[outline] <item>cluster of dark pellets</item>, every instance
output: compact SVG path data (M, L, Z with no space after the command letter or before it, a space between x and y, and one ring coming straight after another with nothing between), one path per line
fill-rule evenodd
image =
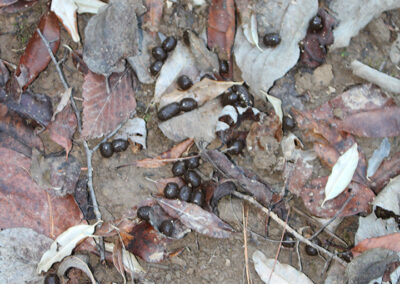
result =
M178 184L173 182L167 183L163 192L165 198L172 199L179 199L183 201L190 202L202 206L204 202L204 192L199 188L201 184L201 177L193 170L200 166L200 158L197 153L189 153L189 159L178 161L173 164L172 171L174 176L183 176L186 184L179 188ZM174 220L169 219L162 222L158 228L160 232L167 236L171 236L174 228ZM152 209L150 206L143 206L137 209L137 217L148 222L150 219L150 213Z
M101 155L105 158L110 158L113 154L115 152L122 152L126 150L128 148L129 144L127 140L121 139L116 139L111 142L104 142L100 144L100 151Z
M156 76L160 71L164 63L168 56L168 53L172 51L176 46L177 42L176 38L172 36L168 36L162 43L161 46L157 46L152 49L152 55L156 61L153 62L150 67L150 73L154 76Z
M254 105L254 99L253 95L250 94L247 88L243 85L235 85L231 87L221 95L221 102L223 106L230 105L237 107L253 107Z
M191 98L184 98L178 103L179 102L174 102L167 105L163 107L159 110L157 115L158 115L159 120L164 121L165 121L173 117L178 115L181 111L183 112L187 112L192 110L198 107L197 101L195 99Z

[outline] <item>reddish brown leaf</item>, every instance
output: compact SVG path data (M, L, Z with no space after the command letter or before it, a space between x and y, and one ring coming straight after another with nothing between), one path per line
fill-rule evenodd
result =
M28 90L21 94L20 98L17 100L12 96L3 96L3 93L0 92L0 102L7 105L8 109L15 112L24 118L32 120L39 125L43 126L47 126L51 119L53 114L52 103L50 97L44 94L36 94Z
M160 0L147 0L145 1L145 5L147 8L148 12L144 15L143 19L144 25L142 26L148 30L149 30L150 34L154 37L159 30L159 25L161 21L162 18L164 1Z
M10 5L7 5L3 7L2 8L0 4L0 15L3 14L13 13L22 12L30 8L35 5L38 1L36 0L18 0L14 3ZM5 0L6 2L8 1L6 0ZM15 0L10 0L13 1Z
M400 261L396 261L387 266L387 268L382 278L382 282L385 283L390 283L391 279L390 276L400 265Z
M371 180L370 186L373 191L377 194L383 189L390 180L390 179L395 177L400 174L400 152L398 152L388 159L384 160L383 162L374 175L370 178Z
M308 180L311 176L314 168L302 159L302 158L298 158L295 164L290 163L286 163L285 169L285 173L287 185L288 190L299 197L301 193Z
M20 59L19 65L15 73L16 78L20 87L24 89L39 75L39 73L45 69L51 60L49 53L39 34L35 32L28 43L24 53ZM51 46L53 53L55 53L58 49L60 41L60 29L57 18L53 12L46 12L40 21L38 27Z
M400 107L394 106L390 107L385 107L385 108L358 113L345 117L342 121L338 122L338 127L339 129L361 137L389 137L396 136L400 135Z
M133 87L133 80L131 71L127 70L121 73L114 73L109 78L109 83L110 93L107 93L106 80L104 76L90 72L85 76L83 85L82 87L83 91L82 95L84 99L83 106L83 125L82 136L86 138L98 138L114 130L121 122L125 121L136 108L136 102Z
M217 238L227 238L231 236L234 231L232 227L228 224L224 222L215 215L209 212L194 204L185 202L185 201L161 198L156 198L157 201L162 208L172 217L178 219L186 226L194 230L199 233L210 237Z
M151 168L157 168L168 164L169 161L163 161L166 160L174 159L178 158L184 153L190 149L194 142L194 139L190 138L189 138L176 145L167 151L154 158L149 158L137 161L132 165L134 165L138 167Z
M202 159L211 163L217 171L223 174L225 178L236 180L240 184L242 188L252 195L260 202L265 205L268 205L272 198L272 192L269 186L264 182L255 174L248 170L246 170L234 164L222 153L216 150L208 150L201 153Z
M366 239L360 242L351 250L354 256L355 257L364 252L371 249L376 248L381 248L391 250L398 252L400 252L400 233L395 233L391 234L379 237Z
M2 132L0 132L0 147L8 148L9 149L15 151L24 155L27 157L31 157L32 153L32 149L28 146L24 144L10 136L6 133Z
M20 147L16 144L20 144L24 145L30 149L32 148L36 148L43 151L43 144L41 140L38 136L34 134L34 131L32 127L27 126L23 120L13 112L9 112L6 106L0 103L0 131L18 141L15 145L16 149L20 149ZM6 140L10 142L12 140ZM14 150L15 148L10 147ZM29 154L30 157L31 150Z
M67 156L72 147L72 138L74 134L77 127L77 120L75 115L70 104L67 104L61 112L57 114L55 120L49 124L48 129L50 135L50 139L51 139L65 149Z
M235 31L235 8L233 0L212 0L211 5L209 11L208 21L207 38L207 43L209 48L216 51L218 55L221 60L230 60L231 56L231 49L234 41Z
M52 196L34 182L30 176L29 171L31 160L21 154L5 148L0 148L0 155L2 158L0 161L0 174L3 178L0 184L0 228L26 227L31 228L39 233L44 234L54 239L61 233L70 227L81 223L82 215L72 196L62 197L63 198Z
M169 240L161 234L156 231L148 222L143 222L138 224L130 231L126 234L122 235L123 242L127 250L137 256L138 256L147 262L160 262L164 260L167 256L166 250L166 246Z
M0 87L4 87L7 82L9 78L9 72L5 65L4 66L3 60L0 59Z
M300 59L302 63L309 67L314 68L322 64L325 60L327 52L328 45L332 44L334 40L333 33L333 28L336 22L334 18L328 14L326 10L321 7L318 11L318 15L322 18L323 24L323 29L318 32L312 31L309 27L306 37L303 42L302 51Z
M314 216L325 218L331 218L339 211L350 195L355 195L345 207L339 216L349 216L357 214L361 212L368 212L370 208L370 202L372 202L375 196L371 189L355 182L351 182L348 188L337 197L324 203L324 207L320 207L325 197L324 187L325 188L328 177L323 177L312 180L300 193L300 195L306 207Z

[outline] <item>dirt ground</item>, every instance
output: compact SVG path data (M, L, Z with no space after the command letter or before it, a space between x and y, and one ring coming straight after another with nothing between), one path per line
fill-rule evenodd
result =
M242 214L244 206L248 208L248 248L250 275L252 283L262 283L255 271L251 256L255 250L260 250L268 257L275 257L282 231L273 221L266 225L266 216L251 206L233 198L224 198L219 205L220 217L232 225L237 231L233 238L227 239L213 239L191 233L182 240L174 243L170 249L184 247L183 253L161 264L148 264L139 260L146 272L145 277L138 283L246 283ZM296 67L277 83L274 88L280 88L283 82L289 82L297 95L301 95L306 108L312 108L321 104L341 93L345 88L364 81L352 75L348 67L350 60L357 59L392 76L400 78L400 70L391 63L389 57L389 49L394 35L385 23L392 22L400 28L400 11L392 11L384 13L363 29L357 37L353 38L349 47L330 52L325 64L314 72ZM146 157L151 157L170 148L174 143L163 136L157 125L156 111L151 107L146 115L146 109L151 100L154 86L148 88L139 87L136 94L138 117L147 117L148 137L148 150L135 155L130 151L119 153L108 159L102 158L98 152L93 157L94 175L94 186L103 217L106 221L120 217L125 211L156 192L153 180L170 177L170 166L159 169L139 169L132 167L115 170L116 166ZM16 65L40 17L46 9L46 3L42 2L26 12L10 15L0 15L0 57ZM326 260L321 256L311 257L305 254L303 244L299 249L303 272L316 283L323 283L326 275ZM30 86L36 92L54 96L64 90L55 70L55 66L51 63L46 71ZM97 257L91 257L94 274L101 283L122 282L121 278L111 264L105 266L99 263ZM246 150L243 156L235 158L240 165L255 170L278 189L283 185L279 174L260 170L255 167L249 154ZM75 95L80 103L82 78L69 58L64 66L65 77L76 91ZM349 217L343 222L336 233L351 246L357 225L357 217ZM314 229L318 227L309 219L292 210L288 224L295 228L310 226ZM282 248L279 255L279 261L299 268L298 256L295 249ZM380 143L380 139L358 139L368 159ZM84 152L77 136L71 154L81 160L82 164L86 164ZM42 136L47 153L63 150L49 140L45 132ZM66 44L75 49L83 48L72 41L66 31L62 29L62 44ZM84 27L90 15L81 15L78 22L82 36ZM292 206L303 212L307 212L302 203L294 198L291 202ZM391 138L392 150L399 149L399 138ZM205 164L200 170L207 176L211 173ZM316 175L327 174L327 169L322 168L316 171ZM266 107L263 102L257 100L256 107L262 109ZM56 55L61 59L65 50L61 47ZM323 233L320 238L325 241L330 237Z

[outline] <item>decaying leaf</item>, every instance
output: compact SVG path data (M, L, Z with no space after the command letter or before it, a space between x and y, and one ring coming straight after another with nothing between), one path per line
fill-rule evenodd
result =
M272 104L276 114L277 114L282 124L283 115L282 108L282 101L280 99L270 95L269 96L266 92L265 94L269 102Z
M350 2L345 0L334 0L329 3L329 8L334 12L335 16L338 20L339 24L334 31L334 36L335 40L332 48L338 48L347 46L350 42L350 39L355 35L374 18L381 14L384 11L399 8L400 4L397 0L391 0L385 1L373 0L365 2L361 1ZM357 14L357 18L353 16Z
M36 273L36 267L42 255L48 248L51 244L53 240L46 236L38 233L31 229L27 228L14 228L10 229L5 229L0 232L0 265L2 268L0 275L0 283L43 283L44 277Z
M233 45L234 41L235 33L235 8L233 0L212 0L209 10L208 22L207 35L207 43L209 48L217 52L218 56L221 60L230 60L231 54L231 49Z
M64 155L53 156L44 157L40 152L33 148L32 155L32 162L30 168L30 174L37 184L51 193L57 196L64 196L68 194L72 194L75 190L77 182L79 178L81 167L80 162L74 156L70 155L67 160Z
M215 131L218 120L218 115L221 111L222 107L219 101L215 99L206 103L201 107L189 112L184 113L178 116L172 118L159 124L159 127L163 134L173 141L177 142L187 138L193 138L197 141L204 141L209 143L214 140L216 136Z
M396 106L392 106L374 110L362 112L347 116L343 120L339 122L338 128L343 131L362 137L389 137L396 136L400 135L400 107Z
M137 39L138 35L137 19L136 15L142 14L145 10L141 2L134 2L127 0L113 0L90 19L85 29L85 41L83 53L83 59L92 72L107 76L114 72L122 72L125 66L121 60L126 57L133 56L137 53L138 43Z
M137 256L138 256L147 262L159 262L165 259L167 256L166 246L169 241L167 238L157 232L150 224L146 222L142 222L133 227L133 229L126 234L122 235L123 242L127 250Z
M158 102L164 93L175 89L175 85L174 83L179 76L184 74L190 78L191 78L193 82L199 81L197 79L199 76L199 71L196 67L195 59L194 59L189 50L185 45L178 41L177 45L173 51L169 55L162 68L156 82L154 94L154 101Z
M108 78L109 81L110 93L107 92L106 79L104 76L95 74L90 72L85 76L85 80L82 87L83 91L82 95L84 99L83 106L83 125L82 136L88 138L96 138L107 134L115 129L119 124L127 119L136 108L136 102L133 87L133 80L131 71L127 70L122 73L116 73Z
M367 177L369 177L373 176L380 165L384 159L388 157L390 153L390 150L391 146L389 140L386 138L384 138L381 143L378 149L376 149L370 159L368 160Z
M71 36L72 38L75 42L79 42L80 40L79 33L78 33L76 13L77 8L75 4L74 0L54 0L51 4L51 11L52 11L56 14L60 21Z
M202 159L211 163L212 166L226 178L234 180L245 190L249 193L253 195L257 200L263 204L268 205L272 198L272 191L268 185L260 178L254 173L246 169L240 167L234 164L222 153L217 150L206 150L201 152Z
M30 126L26 125L23 119L22 119L14 113L8 110L6 106L0 103L0 128L2 137L1 142L2 146L14 150L23 154L28 157L31 157L31 148L36 148L39 150L43 150L43 144L41 140L38 136L34 134L34 129Z
M373 189L375 193L379 193L382 188L390 181L390 179L395 177L400 174L400 152L398 152L388 159L385 159L377 171L371 178L371 189Z
M245 36L249 42L261 50L261 49L258 43L259 43L257 27L257 20L255 14L252 14L250 18L250 22L248 23L243 23L242 25L244 37Z
M53 113L52 103L50 97L44 94L33 93L28 90L21 94L21 96L17 99L12 96L3 96L3 93L0 92L0 102L4 103L8 108L9 110L13 111L21 116L21 117L32 120L39 125L46 126L50 123Z
M20 87L25 89L39 74L39 73L45 69L51 60L49 53L39 34L36 31L27 44L24 54L20 57L20 61L17 69L15 73L16 78ZM53 12L46 12L39 22L38 28L50 44L53 53L55 53L58 49L60 41L60 29L57 18Z
M69 101L72 93L72 89L71 87L66 90L67 91L62 92L60 96L60 100L58 104L57 105L56 110L55 110L51 119L51 121L54 121L57 114L59 113L65 108Z
M169 93L165 94L161 97L159 107L162 107L173 102L178 102L185 98L192 98L196 100L199 106L215 98L220 95L230 87L234 85L240 85L244 83L242 82L220 81L216 81L205 78L204 79L196 83L189 89L185 91L175 90Z
M122 257L122 243L120 239L118 237L115 242L112 253L112 258L114 266L123 278L123 280L124 284L126 284L125 270L124 267Z
M68 256L63 260L58 268L57 273L60 278L63 278L67 271L71 268L75 268L85 273L92 283L92 284L96 284L97 283L89 266L88 265L81 257L77 256Z
M292 284L296 283L313 284L313 283L306 275L287 264L283 264L273 258L267 259L265 255L261 251L257 250L253 254L252 258L254 263L255 269L263 282L267 284L268 283L273 283Z
M356 143L351 147L342 155L338 159L335 165L333 166L331 174L328 179L325 189L325 198L321 206L322 208L326 201L330 200L336 197L343 192L344 189L348 186L351 181L356 169L359 160L359 156L357 148L357 144Z
M9 79L9 72L3 61L3 60L0 59L0 87L6 86L5 85Z
M184 152L188 151L193 144L194 143L193 139L189 138L178 144L173 147L167 151L154 158L149 158L137 161L132 164L138 167L153 168L157 168L168 164L168 161L164 161L164 160L173 159L179 158Z
M205 210L198 206L198 205L175 199L176 200L161 198L156 198L157 202L164 210L169 215L174 218L178 219L186 226L201 234L211 237L216 238L227 238L231 236L234 231L232 227L228 224L224 222L215 215Z
M143 149L146 149L146 144L147 132L146 123L144 119L137 117L136 117L132 119L128 119L127 121L116 134L114 139L118 139L118 138L122 139L127 140L129 139L132 143L136 143L142 145Z
M4 14L13 13L22 12L30 8L35 5L38 1L36 0L20 0L16 1L12 0L12 4L4 6L0 5L0 14ZM6 0L5 0L6 2L8 1Z
M148 12L144 15L143 20L144 24L143 27L149 30L151 35L155 35L159 30L159 25L161 21L162 17L164 1L160 0L146 0L145 3L145 7L146 5Z
M44 189L39 187L32 179L29 173L31 159L21 154L5 148L0 148L0 155L2 158L0 161L0 174L3 178L0 187L0 228L24 227L31 228L40 233L50 237L54 238L71 226L81 223L82 215L73 197L72 196L60 197L50 196ZM13 219L8 217L13 215Z
M88 237L92 235L95 230L95 228L98 223L91 225L77 225L70 228L57 237L50 247L49 250L44 253L38 265L37 269L37 273L41 273L42 271L47 272L50 267L55 263L62 260L65 257L70 255L72 251L79 242Z
M144 273L145 271L141 266L137 260L134 254L131 253L123 248L122 249L122 260L124 267L125 271L129 273L138 274ZM112 243L105 243L105 250L111 253L114 249L114 244Z
M58 113L54 121L53 121L48 125L47 129L50 135L50 139L52 140L64 148L67 156L70 151L72 147L72 138L76 130L77 126L77 119L75 114L70 104L67 104L60 113Z
M263 9L256 9L256 14L257 18L261 17L262 21L257 21L259 27L262 24L270 29L265 29L264 33L275 32L279 32L281 39L280 44L274 48L265 48L261 51L250 43L245 37L241 28L238 29L235 40L234 52L236 62L242 72L242 77L250 87L254 94L262 98L265 96L259 91L263 90L267 92L276 80L280 78L297 63L300 53L298 42L305 36L309 21L317 13L318 5L318 1L310 0L303 0L294 2L290 0L282 1L278 0L273 1L259 2Z

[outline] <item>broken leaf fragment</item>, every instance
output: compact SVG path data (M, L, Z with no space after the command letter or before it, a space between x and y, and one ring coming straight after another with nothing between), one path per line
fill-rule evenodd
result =
M50 267L56 262L61 261L65 257L71 254L72 251L78 243L89 236L91 236L95 230L95 228L98 223L91 225L77 225L70 228L60 235L57 238L51 245L49 250L44 253L38 265L37 269L37 273L41 273L42 271L47 272Z
M321 206L322 208L326 201L330 200L338 196L350 183L357 167L359 156L357 148L357 144L355 142L344 154L340 156L335 165L333 166L331 174L328 179L325 189L325 198Z

